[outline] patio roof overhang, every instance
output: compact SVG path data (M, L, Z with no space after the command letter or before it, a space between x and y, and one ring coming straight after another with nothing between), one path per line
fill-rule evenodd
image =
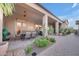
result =
M13 16L11 16L17 19L21 19L33 22L37 24L42 25L42 21L43 17L45 14L31 7L26 4L22 3L18 4L15 5L15 10ZM48 23L51 24L55 23L57 21L53 18L50 17L52 16L48 16Z
M30 3L26 3L26 5L27 5L39 11L39 12L44 14L45 16L45 14L53 20L54 20L60 23L63 23L62 20L61 20L56 16L50 12L42 6L39 4Z
M16 4L16 9L15 7L16 11L15 10L14 15L18 16L19 19L21 19L33 22L37 24L41 24L42 23L42 19L44 14L39 12L39 11L36 10L32 8L27 5L23 4ZM16 16L16 18L17 18L17 17Z
M58 33L59 29L59 27L60 25L58 24L62 24L62 21L61 21L56 17L45 10L36 4L32 4L28 3L30 4L26 3L18 3L20 4L15 4L15 11L14 11L12 16L7 18L10 19L8 18L12 19L13 17L14 20L19 22L20 21L21 22L22 20L22 23L29 22L34 24L35 25L41 25L43 29L44 27L46 30L46 34L47 32L48 26L51 25L55 28L57 33ZM15 23L16 23L16 22L15 21ZM15 25L15 27L16 27L16 26Z

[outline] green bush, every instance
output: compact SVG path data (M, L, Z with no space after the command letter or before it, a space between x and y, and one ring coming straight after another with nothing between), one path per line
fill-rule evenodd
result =
M61 27L60 32L61 33L64 35L65 35L69 34L73 32L73 29L72 28L68 28L62 29Z
M56 41L55 38L49 38L49 41L53 43L57 42Z
M31 53L32 51L32 47L30 46L28 47L26 47L25 50L26 53Z
M54 28L51 26L49 26L48 32L51 36L54 32Z
M34 42L34 44L38 47L44 47L48 46L49 42L47 39L48 38L38 38L40 39L36 39Z

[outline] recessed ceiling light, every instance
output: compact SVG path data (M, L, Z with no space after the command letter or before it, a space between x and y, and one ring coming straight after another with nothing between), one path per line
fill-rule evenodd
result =
M23 16L26 17L26 15Z
M26 13L26 11L23 12Z

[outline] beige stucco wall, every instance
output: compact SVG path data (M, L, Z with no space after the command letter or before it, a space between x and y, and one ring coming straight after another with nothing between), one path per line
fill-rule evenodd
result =
M15 33L15 18L11 17L4 17L3 23L5 24L2 26L6 26L13 37Z
M61 28L68 28L68 24L64 23L62 23Z

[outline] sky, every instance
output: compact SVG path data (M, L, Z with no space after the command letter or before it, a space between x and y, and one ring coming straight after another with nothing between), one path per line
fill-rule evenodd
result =
M63 20L67 19L69 22L69 27L72 27L76 29L77 27L77 25L75 25L76 20L79 20L79 4L77 3L42 3L41 5L51 12L62 20Z

